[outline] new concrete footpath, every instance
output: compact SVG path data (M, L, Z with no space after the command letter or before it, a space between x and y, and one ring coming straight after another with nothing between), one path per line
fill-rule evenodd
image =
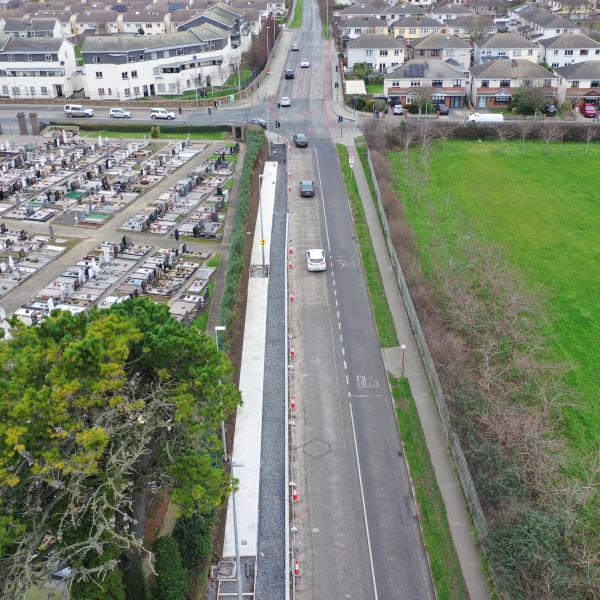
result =
M405 358L405 374L409 380L437 480L445 506L453 540L469 594L472 600L485 600L490 597L487 583L484 576L479 552L474 541L474 532L461 487L457 477L427 378L406 312L389 255L374 200L371 195L365 175L354 144L350 141L347 145L357 158L354 163L354 172L364 208L370 233L385 291L400 343L406 345ZM383 352L387 370L396 375L400 373L401 355L398 347Z

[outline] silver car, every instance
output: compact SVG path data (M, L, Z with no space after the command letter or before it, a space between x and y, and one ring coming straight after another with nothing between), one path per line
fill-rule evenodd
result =
M326 270L326 264L325 251L322 249L311 249L306 252L307 270L313 272Z

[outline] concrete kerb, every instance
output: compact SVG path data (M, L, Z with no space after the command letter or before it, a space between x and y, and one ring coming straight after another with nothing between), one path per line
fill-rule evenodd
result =
M462 488L458 481L454 463L449 452L449 441L446 437L432 393L414 334L408 318L407 311L397 280L379 219L363 169L360 161L355 161L355 175L388 301L398 336L407 346L407 366L406 373L412 389L416 391L415 402L438 483L444 503L452 536L465 582L471 598L476 600L489 598L489 590L483 571L480 555L473 538L472 523ZM350 147L356 152L353 143L345 143Z

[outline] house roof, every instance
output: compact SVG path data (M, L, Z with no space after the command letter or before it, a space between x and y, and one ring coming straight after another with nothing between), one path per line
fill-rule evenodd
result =
M363 5L352 5L345 8L337 13L341 16L352 15L379 15L382 13L382 9L369 4Z
M4 44L0 42L0 47L3 51L10 52L29 52L33 53L46 52L58 52L66 40L61 38L45 37L24 38L8 36L7 43Z
M464 79L465 76L461 70L441 60L421 59L414 59L405 63L391 72L386 74L386 79L402 79L406 78L417 79Z
M528 21L545 28L573 28L574 26L572 22L563 17L554 14L549 11L529 5L515 9L514 11L527 21Z
M25 18L6 18L4 30L6 32L16 32L39 31L51 31L54 29L57 20L54 18L33 18L29 19Z
M165 12L151 11L140 11L136 10L134 11L129 11L123 14L123 22L164 22L165 16Z
M407 4L403 5L397 4L398 5L386 7L385 14L399 15L400 17L412 15L425 15L426 11L423 7L417 6L411 4Z
M473 77L479 79L511 79L526 78L549 79L557 79L556 75L542 66L525 59L513 59L511 60L501 59L470 67L470 72Z
M451 48L459 48L470 49L471 47L468 42L456 36L447 34L432 34L411 45L415 49L423 50Z
M600 43L584 34L580 33L565 33L558 36L541 40L538 42L546 48L559 49L591 48L600 48Z
M474 14L473 10L465 5L461 4L449 4L436 7L431 11L433 15L440 14L459 14L463 15L467 14Z
M568 80L589 79L600 80L600 61L591 60L579 63L571 64L555 69L556 73Z
M400 41L388 35L372 34L366 34L348 42L347 47L351 49L380 48L404 48L404 44Z
M435 27L443 27L442 23L426 16L418 15L408 16L393 23L393 27L426 27L430 28Z
M119 15L118 13L111 11L84 11L76 14L76 23L84 23L113 22L117 22L116 21Z
M375 17L366 16L368 17L361 16L363 17L353 17L342 21L340 24L341 27L356 27L354 28L380 27L387 28L387 23L384 21Z
M186 9L184 10L178 10L171 13L171 23L181 24L186 22L200 15L202 11L198 9Z
M516 33L509 32L507 33L498 33L484 40L478 40L475 45L482 48L491 49L516 48L527 49L538 48L537 44Z

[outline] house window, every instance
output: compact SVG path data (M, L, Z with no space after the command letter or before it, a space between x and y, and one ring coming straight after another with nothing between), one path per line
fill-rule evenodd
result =
M36 87L32 86L30 87L29 88L29 93L31 96L35 96L35 88Z
M454 54L454 49L447 49L446 54L448 56L453 56Z
M569 50L565 50L565 56L572 56L574 52L573 49L567 49Z
M580 55L583 56L587 56L588 54L588 49L581 49L580 51Z
M152 26L152 23L146 23L145 27L148 28L152 28L153 24Z
M571 83L571 87L574 88L578 88L579 86L579 81L572 81Z
M544 79L543 86L546 87L552 87L552 80L548 79L547 79L545 81Z
M130 97L130 89L125 87L124 92L125 97Z
M174 92L176 91L176 87L175 83L169 83L168 86L169 92Z
M47 62L51 62L53 60L53 56L50 54L51 55L47 55L49 54L45 55L45 59Z
M392 81L392 87L398 87L400 86L400 82L398 81Z
M410 83L410 87L420 87L421 83L420 81L411 81Z
M553 53L555 56L559 54L559 51L558 50L554 50Z
M399 56L400 54L400 53L399 49L395 49L394 52L394 56Z
M360 35L361 33L361 29L359 28L355 28L354 31L355 34Z
M140 94L140 88L138 87L134 87L134 94L135 96L139 96Z
M128 58L128 62L135 62L135 56L129 56Z
M101 72L96 72L95 75L96 79L102 79L103 77L103 73Z
M139 61L144 61L144 54L140 54L139 57Z
M481 83L481 87L484 88L488 88L489 86L489 80L482 80Z
M16 87L12 87L12 92L13 96L19 96L21 95L20 88L15 86Z
M386 50L380 50L379 53L380 56L386 56L388 55L388 51Z
M559 63L558 62L554 62L553 64L552 62L552 66L553 68L557 68L559 67Z
M461 87L462 85L462 80L454 80L453 83L453 87Z
M104 88L98 88L98 95L100 96L104 96L105 92Z
M157 52L152 52L151 55L151 60L157 60L158 56Z
M184 54L184 49L180 48L179 48L176 50L176 54L179 56Z
M169 56L169 50L165 50L163 53L163 57L166 58L170 57Z
M30 62L34 60L33 59L32 55L28 54L27 56L26 54L26 60Z
M533 54L533 49L528 49L528 56L532 56Z
M421 29L423 34L429 33L429 28L425 27Z
M416 28L409 28L409 34L413 34L412 35L416 34Z
M520 56L521 56L521 49L515 49L513 53L513 55L517 57ZM502 54L504 54L503 52Z
M135 71L131 71L131 78L133 79L138 77L138 73L137 70L133 70Z
M371 49L367 49L366 52L366 56L372 56L373 50Z
M160 68L158 67L153 67L153 76L155 76L155 77L160 75Z
M9 94L9 89L7 85L3 85L2 88L2 96L8 96Z
M161 83L157 84L157 91L160 93L164 93L165 91L165 85L164 83Z
M8 61L10 62L14 62L15 60L15 58L13 54L9 54L7 57Z
M419 56L425 56L425 50L419 50Z
M432 80L432 87L442 87L443 83L443 81L441 80Z
M48 88L44 86L42 86L41 85L40 90L41 95L46 96L48 95Z
M593 88L600 87L600 80L592 80L590 84L590 87Z
M532 81L530 80L523 80L523 86L526 87L532 87Z
M439 57L440 55L440 50L438 49L435 49L431 50L431 56L434 57Z
M123 80L129 79L128 78L128 74L127 72L123 72L121 75Z
M495 104L509 104L510 100L510 96L508 95L499 95L495 97Z
M111 88L107 88L107 91L106 92L108 96L111 96L112 94L112 90Z
M92 58L93 63L97 64L101 62L100 57L98 56L93 56L93 60Z
M600 55L600 49L596 49L595 52L596 55Z
M454 28L453 32L455 35L459 35L460 33L460 29L458 28Z

